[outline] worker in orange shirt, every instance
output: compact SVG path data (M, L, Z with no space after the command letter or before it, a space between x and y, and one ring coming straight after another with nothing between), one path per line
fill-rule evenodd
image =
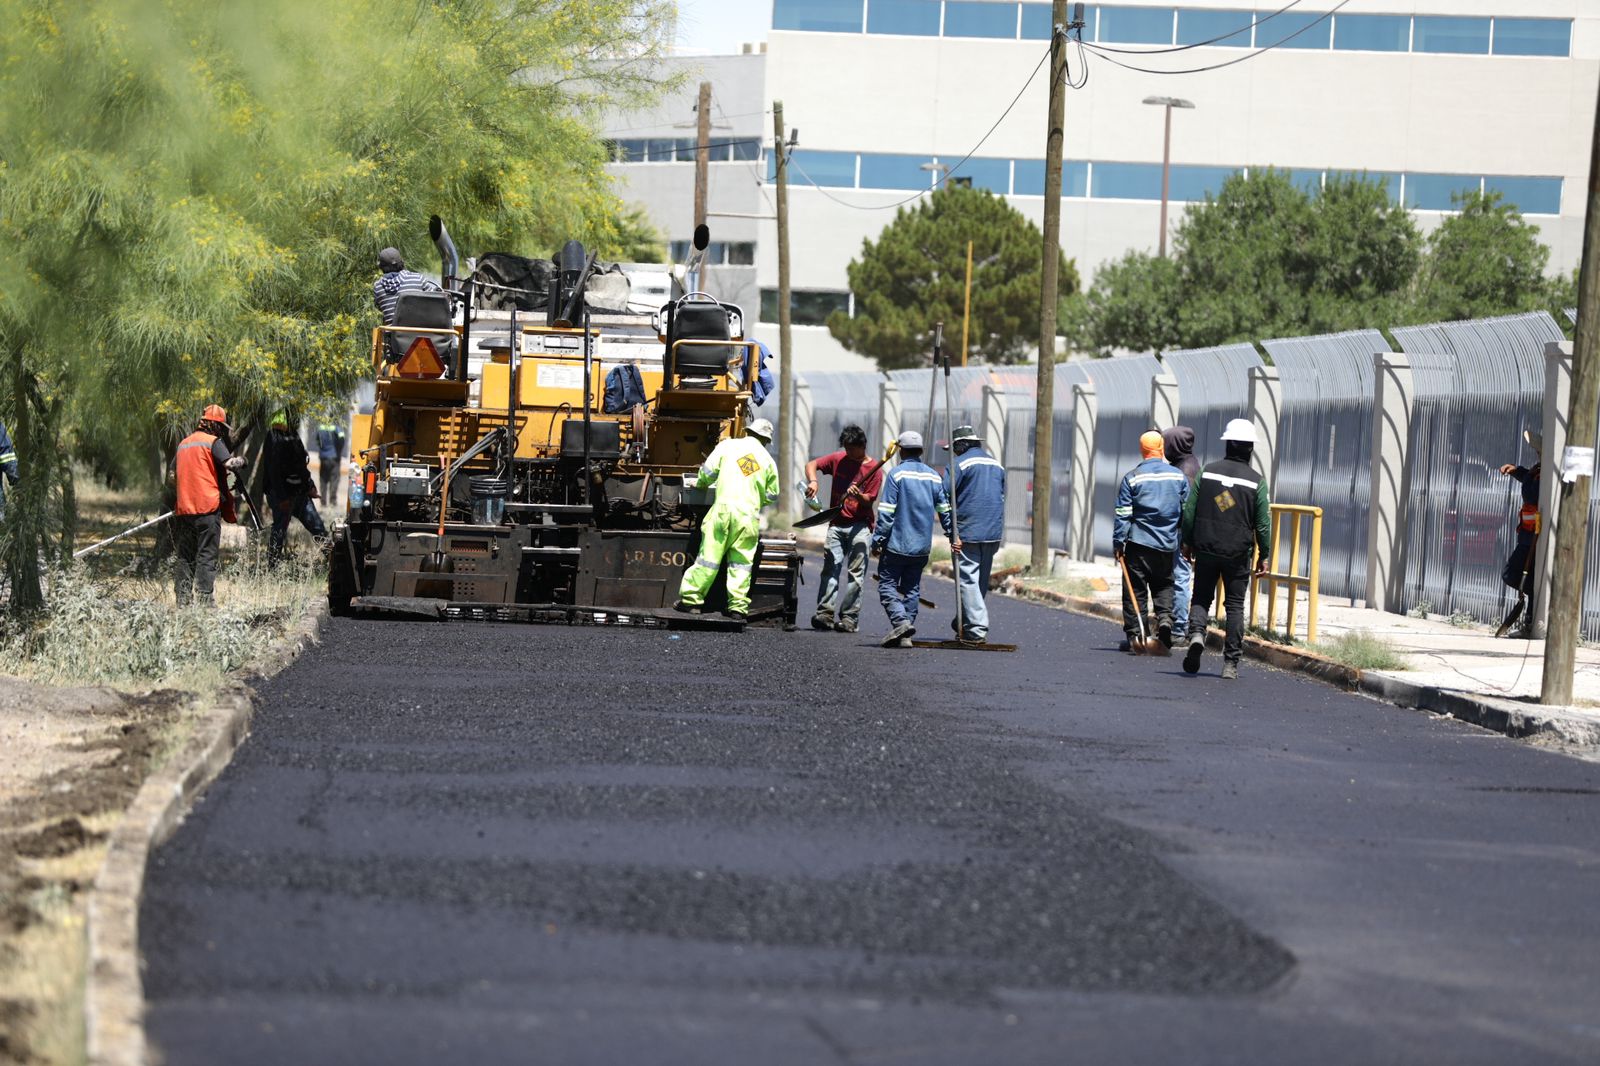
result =
M194 432L180 442L175 459L177 496L175 519L177 558L175 577L175 593L178 606L187 606L197 600L201 606L214 606L213 591L220 552L221 522L237 522L234 498L228 486L228 472L243 466L243 459L232 456L229 449L231 434L225 409L213 403L205 408Z

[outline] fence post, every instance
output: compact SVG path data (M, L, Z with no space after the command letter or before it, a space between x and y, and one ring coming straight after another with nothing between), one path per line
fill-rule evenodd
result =
M1009 461L1005 453L1008 441L1007 426L1009 412L1004 389L986 384L982 391L982 400L979 425L975 427L976 432L989 446L992 453L1003 463Z
M1153 375L1151 382L1151 425L1158 429L1168 429L1178 424L1180 405L1179 385L1174 375L1166 370Z
M1410 479L1407 453L1414 395L1411 363L1407 354L1382 352L1374 356L1375 379L1374 414L1372 426L1369 531L1369 559L1366 598L1369 609L1395 612L1401 603L1405 576L1406 517L1410 504Z
M1274 366L1262 366L1249 368L1249 404L1252 422L1258 439L1253 456L1259 469L1267 479L1270 487L1275 490L1277 485L1276 447L1281 413L1281 389L1278 369Z
M1551 465L1541 475L1539 505L1541 520L1541 529L1535 544L1535 578L1532 602L1529 606L1536 635L1542 638L1545 634L1549 587L1549 568L1554 556L1555 531L1559 518L1556 503L1561 481L1556 467L1567 444L1567 419L1569 411L1573 353L1573 343L1564 341L1545 343L1545 391L1541 432L1543 440L1540 461Z
M780 483L780 491L793 493L792 503L796 508L801 507L801 497L805 482L805 467L812 455L812 439L813 413L809 385L802 379L795 382L794 390L795 400L793 413L784 415L791 418L791 439L794 443L791 461L793 468L785 473L788 481ZM787 511L790 500L786 496L780 506L780 511Z
M1086 561L1094 560L1094 500L1095 492L1094 451L1097 415L1097 396L1093 384L1073 384L1073 412L1070 469L1071 494L1068 539L1068 550L1073 558ZM1051 491L1047 485L1043 491Z
M901 404L898 386L891 380L885 377L879 383L879 411L878 415L879 455L896 439L901 431Z

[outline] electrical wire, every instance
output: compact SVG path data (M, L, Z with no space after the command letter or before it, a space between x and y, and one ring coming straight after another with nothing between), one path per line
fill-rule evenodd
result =
M791 155L788 161L814 189L841 206L862 211L876 211L896 209L930 194L952 177L962 165L969 161L1010 114L1053 53L1053 44L1037 64L1011 102L972 149L955 165L946 169L928 189L919 191L908 197L887 205L864 205L851 203L836 196L815 181Z
M1116 66L1135 72L1158 75L1181 75L1201 73L1226 68L1258 57L1282 46L1327 19L1347 5L1352 0L1341 0L1335 6L1293 33L1267 47L1253 50L1245 55L1224 62L1197 67L1175 70L1164 70L1142 67L1120 61L1093 44L1084 45L1092 54Z
M1283 7L1266 14L1257 20L1252 13L1252 22L1235 30L1203 41L1187 44L1156 48L1123 48L1095 43L1095 47L1101 50L1118 54L1135 55L1157 55L1174 53L1212 45L1264 24L1273 18L1298 6L1305 0L1292 0Z
M745 137L734 140L718 142L708 142L706 149L726 147L755 143L759 150L762 146L760 137ZM618 163L667 162L689 162L693 159L658 160L628 159L611 160ZM680 151L694 152L698 150L697 146L692 145ZM750 162L750 160L712 160L716 162ZM643 140L662 139L660 140L678 140L669 138L639 138ZM675 156L681 149L674 149ZM615 139L606 138L612 140L615 144Z

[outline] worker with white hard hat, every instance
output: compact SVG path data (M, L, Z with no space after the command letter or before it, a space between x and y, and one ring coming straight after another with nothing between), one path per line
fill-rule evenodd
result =
M1267 480L1249 464L1257 438L1253 424L1244 418L1229 421L1221 437L1226 458L1204 466L1185 502L1182 523L1184 547L1194 560L1194 587L1188 631L1190 644L1182 665L1186 673L1197 674L1204 651L1209 617L1219 577L1224 585L1226 629L1222 678L1236 680L1242 653L1245 597L1252 571L1265 574L1270 547L1270 492Z
M760 418L746 425L745 436L721 441L702 464L695 483L702 488L715 485L715 501L701 523L700 544L694 563L685 571L676 610L700 615L717 574L726 560L727 616L741 623L748 618L755 552L759 541L761 511L779 498L778 470L766 447L775 435L771 422Z
M962 546L953 526L949 499L941 476L922 461L924 443L920 433L909 431L901 433L897 442L901 461L885 479L872 541L872 554L879 558L879 595L892 629L881 645L885 647L910 647L918 609L922 573L930 557L935 517L951 542L953 553L959 553Z

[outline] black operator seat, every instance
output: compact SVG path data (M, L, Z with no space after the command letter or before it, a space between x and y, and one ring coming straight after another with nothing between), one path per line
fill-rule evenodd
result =
M732 345L675 345L679 340L712 341L727 341L735 339L730 307L702 294L691 294L667 306L669 324L668 337L669 357L672 361L669 377L677 376L679 387L696 388L712 388L715 377L728 373L731 362L740 355L741 349Z
M449 376L454 368L458 338L454 334L426 333L409 333L403 328L407 326L431 330L452 330L454 325L452 302L449 293L426 290L402 290L397 296L393 320L387 337L390 362L399 362L418 337L426 337L433 345Z

